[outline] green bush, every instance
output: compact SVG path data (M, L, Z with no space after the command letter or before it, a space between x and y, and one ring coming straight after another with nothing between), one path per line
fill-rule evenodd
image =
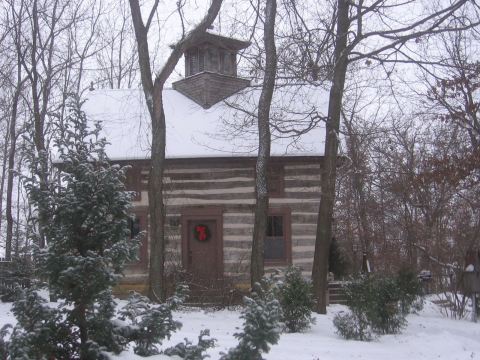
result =
M164 339L170 339L172 333L181 328L182 324L174 320L172 312L178 308L185 300L187 296L188 288L182 284L177 287L176 293L164 303L160 304L153 303L146 297L134 292L130 294L127 304L120 310L120 319L130 324L120 329L121 335L129 340L135 342L134 350L135 354L142 356L149 356L159 354L160 351L158 347Z
M337 330L337 333L346 339L352 339L364 341L370 341L373 337L371 328L366 318L361 314L347 313L341 312L334 317L333 323Z
M222 355L220 360L263 360L262 353L268 353L271 345L277 344L280 337L281 328L280 325L282 317L282 308L277 298L278 294L278 285L274 276L268 277L264 276L259 283L255 283L251 297L244 297L245 308L242 311L243 327L242 331L233 335L239 340L238 345Z
M283 313L283 322L286 328L290 332L299 332L308 329L314 321L312 317L312 310L314 303L312 286L311 282L304 279L299 268L289 267L285 272L285 278L283 283L279 289L279 298Z
M404 314L408 314L412 311L418 311L422 309L423 305L423 298L421 297L422 291L421 285L415 273L411 270L407 268L402 268L398 273L397 278L397 282L400 292L400 304L401 310Z
M378 334L394 334L400 332L407 322L406 317L414 305L417 300L420 289L415 276L404 271L395 276L372 275L368 277L362 277L351 282L346 287L347 305L352 313L347 316L343 314L338 314L334 320L334 324L339 334L347 339L352 338L362 340L369 340L363 334L370 328L373 333Z
M216 340L210 337L210 332L207 328L203 330L202 329L198 338L198 343L195 345L185 337L184 342L179 343L173 347L169 348L164 351L164 354L172 357L175 356L185 360L204 360L210 356L206 354L206 350L214 346Z

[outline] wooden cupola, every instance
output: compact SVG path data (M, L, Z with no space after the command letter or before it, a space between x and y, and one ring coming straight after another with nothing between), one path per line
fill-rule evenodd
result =
M185 52L185 78L172 84L173 88L205 108L209 108L216 103L249 86L250 82L237 76L237 55L239 51L249 46L249 42L239 40L218 35L207 32L200 36Z

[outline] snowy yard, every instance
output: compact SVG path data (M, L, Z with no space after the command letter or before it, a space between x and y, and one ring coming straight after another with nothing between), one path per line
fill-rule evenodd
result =
M327 316L316 316L316 323L307 333L295 334L282 334L280 340L264 358L271 360L338 360L351 359L380 360L413 360L417 359L436 360L440 359L449 360L480 359L480 323L475 324L465 320L453 320L445 318L441 315L437 306L428 301L420 314L408 316L408 325L401 335L385 335L372 342L347 341L336 335L332 323L332 319L335 313L346 308L337 305L329 307ZM201 329L209 328L212 336L217 339L217 346L209 351L212 360L218 359L220 353L237 344L233 335L241 325L238 311L227 310L215 311L209 311L194 309L187 309L175 313L175 318L183 323L183 329L173 336L169 344L174 344L186 337L196 343L197 337ZM1 323L14 323L14 318L10 311L10 304L0 303ZM127 351L113 359L145 359ZM159 355L148 358L154 360L165 359L169 357Z

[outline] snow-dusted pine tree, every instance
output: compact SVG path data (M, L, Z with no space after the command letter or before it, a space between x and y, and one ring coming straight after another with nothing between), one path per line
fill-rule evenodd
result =
M12 346L21 352L20 357L39 353L35 346L42 346L41 342L49 341L38 326L55 327L49 325L66 322L68 330L63 335L62 343L70 344L69 359L101 359L103 350L120 352L125 340L120 336L111 320L114 314L114 304L110 289L116 284L123 265L135 257L135 242L131 242L128 224L128 213L130 198L123 185L125 174L123 167L109 164L105 151L106 140L99 138L100 125L90 130L79 99L75 96L70 98L68 109L70 113L61 126L55 144L59 156L58 171L59 177L57 182L50 184L48 191L41 191L38 175L33 172L33 176L25 182L32 205L47 212L48 223L42 228L48 242L47 247L41 250L37 256L39 271L49 280L50 290L60 301L62 305L54 311L46 310L40 299L27 294L19 302L32 301L31 306L40 310L35 313L37 332L32 332L23 327L29 321L19 322L12 337ZM49 358L55 357L55 346L53 342L53 353ZM33 155L30 163L36 163ZM23 343L29 346L15 346ZM45 330L54 333L53 329Z
M239 341L238 345L222 356L220 360L262 360L262 353L268 353L271 344L276 344L280 337L281 329L282 309L278 297L278 285L275 277L268 277L264 276L259 283L255 283L251 297L244 297L245 307L242 312L241 318L244 320L243 327L243 331L234 335Z

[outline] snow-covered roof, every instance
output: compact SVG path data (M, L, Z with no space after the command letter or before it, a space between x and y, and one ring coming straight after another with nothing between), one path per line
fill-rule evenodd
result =
M260 88L249 88L206 110L188 98L173 89L165 89L163 93L167 132L166 139L166 158L174 158L256 156L258 139L256 119L250 114L256 114L256 106L260 92ZM127 90L95 90L88 93L83 108L90 121L102 121L103 133L109 143L106 154L113 160L150 159L150 120L142 90L136 89ZM314 156L322 155L324 144L324 124L320 119L326 112L327 96L324 90L305 87L284 87L275 92L271 113L273 119L271 152L273 156Z

